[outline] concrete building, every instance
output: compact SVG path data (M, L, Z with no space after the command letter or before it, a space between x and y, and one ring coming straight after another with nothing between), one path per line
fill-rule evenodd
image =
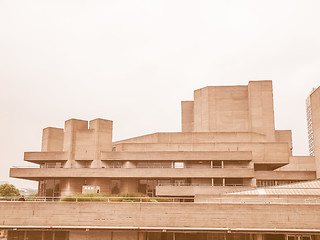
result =
M314 144L312 122L311 106L310 97L312 93L317 89L315 88L313 88L309 96L307 97L306 102L306 108L307 122L308 134L309 152L310 156L314 156Z
M299 239L304 240L319 239L320 229L320 206L317 202L307 205L297 201L299 194L282 201L271 201L270 196L266 206L264 198L256 194L254 202L243 201L243 194L230 194L237 192L248 192L268 186L285 186L291 183L314 180L320 177L320 89L315 90L310 97L314 138L315 156L292 156L292 135L290 130L276 130L274 122L273 91L271 81L250 81L247 86L222 86L201 88L194 92L194 101L182 101L182 132L155 133L115 142L112 142L113 123L109 120L99 119L88 121L73 119L66 121L64 129L50 127L43 130L42 145L41 152L26 152L23 160L38 164L39 168L11 168L10 177L39 181L39 196L52 200L51 202L0 203L0 209L4 214L0 221L0 228L17 229L8 233L26 240L28 233L31 239L87 239L119 239L266 239ZM102 203L71 203L54 201L61 197L79 194L94 193L102 195L139 192L152 197L176 197L178 202ZM16 210L17 216L10 217L8 211ZM39 231L30 233L29 228Z

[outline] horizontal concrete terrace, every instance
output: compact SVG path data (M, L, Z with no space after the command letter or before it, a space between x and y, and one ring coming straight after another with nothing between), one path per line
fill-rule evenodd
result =
M40 163L48 161L67 161L68 159L68 153L66 152L25 152L24 155L24 160L30 162L36 163Z
M213 152L218 151L248 151L252 152L252 160L254 163L271 164L277 164L279 167L289 163L289 158L290 154L289 152L288 143L275 143L263 142L265 143L258 142L254 143L250 142L220 142L218 143L198 143L194 144L182 143L172 143L168 144L162 143L120 143L113 146L116 147L116 151L125 152L136 152L173 151L209 151Z
M303 181L312 180L316 179L316 172L314 171L256 171L255 174L255 178L258 180L298 180Z
M225 177L232 178L254 178L254 168L241 168L235 167L233 168L166 168L165 170L162 168L149 168L146 170L142 168L10 168L10 177L29 179L34 180L46 178L100 178L151 178L155 179L166 178L221 178Z
M101 160L145 160L150 161L154 160L158 161L177 160L183 161L202 160L219 160L248 161L252 161L252 153L249 151L236 151L238 152L232 151L181 151L177 152L173 151L169 152L159 151L153 152L101 152Z

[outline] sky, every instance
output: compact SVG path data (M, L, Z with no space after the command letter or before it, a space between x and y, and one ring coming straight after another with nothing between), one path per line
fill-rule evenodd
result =
M293 135L294 155L308 155L307 130L305 100L313 88L320 86L320 0L271 0L267 1L253 0L160 0L94 0L14 0L0 0L0 123L2 127L0 137L0 181L7 181L19 187L37 188L36 182L9 178L9 168L15 166L33 166L23 160L23 153L29 151L41 151L42 129L50 126L63 128L65 119L75 118L87 120L102 118L114 121L114 141L145 134L164 131L180 131L180 100L193 100L193 91L206 86L229 85L247 85L250 80L273 80L276 129L292 129Z

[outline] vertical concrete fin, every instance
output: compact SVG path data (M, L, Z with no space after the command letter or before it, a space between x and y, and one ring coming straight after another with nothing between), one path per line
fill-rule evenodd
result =
M273 94L272 81L250 81L248 86L249 108L249 129L253 132L261 133L266 135L266 140L271 141L275 141L275 134L274 113Z
M72 119L65 121L65 128L64 137L63 150L64 152L68 152L68 160L65 166L66 167L72 167L75 163L74 159L75 161L76 141L76 132L80 130L87 130L88 128L88 121L75 119Z
M112 141L113 125L113 121L101 119L95 119L89 122L89 129L94 131L94 151L93 162L91 166L92 167L96 168L100 168L102 166L101 157L101 152L104 151L112 151Z

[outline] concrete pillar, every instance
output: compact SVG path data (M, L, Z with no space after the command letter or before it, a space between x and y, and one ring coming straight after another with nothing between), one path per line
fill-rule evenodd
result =
M194 101L182 101L181 104L181 114L182 128L182 132L193 132L194 128Z
M49 127L44 129L43 128L42 140L42 144L41 151L44 152L52 152L56 151L60 152L63 151L64 132L62 128L57 128Z
M147 234L146 232L139 232L138 235L138 240L146 240Z
M87 231L81 230L83 231L70 231L69 234L69 240L107 240L112 240L112 232L106 231Z
M250 81L248 85L249 115L249 131L254 132L261 133L266 135L266 141L275 141L275 132L274 113L273 98L273 94L272 81Z
M121 181L120 186L120 193L134 193L138 192L138 181L137 179L129 178L123 178L119 181Z
M93 161L91 167L94 168L100 168L102 167L101 158L101 151L112 151L112 141L113 125L113 121L101 119L95 119L89 122L89 128L90 130L94 130L94 152Z
M263 234L255 234L254 236L254 240L263 240L264 239Z
M66 164L65 163L65 167L70 168L74 167L76 164L75 160L76 142L76 137L77 131L82 130L87 130L88 128L88 121L74 119L70 119L65 122L65 128L64 139L63 150L64 152L68 152L68 160Z
M65 178L60 180L60 192L62 197L65 196L71 196L82 193L82 187L84 184L84 179L82 178Z
M134 161L124 161L122 167L123 168L136 168L136 165Z
M317 89L310 95L311 111L312 124L313 134L314 150L316 165L316 175L319 180L320 177L320 87Z

